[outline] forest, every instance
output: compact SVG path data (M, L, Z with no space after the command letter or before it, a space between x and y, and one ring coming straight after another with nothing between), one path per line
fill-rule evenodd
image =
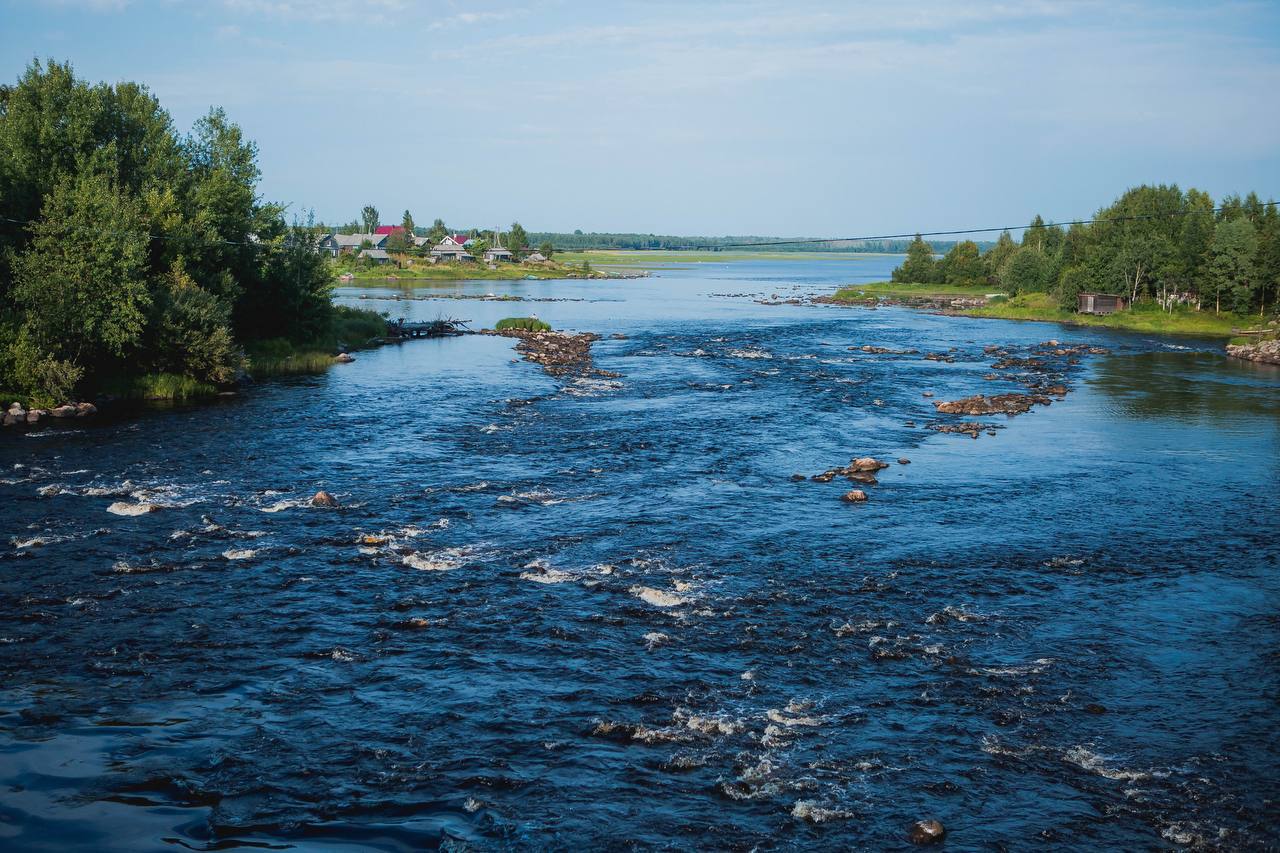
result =
M16 84L0 87L0 389L42 405L54 405L108 388L127 388L145 376L153 388L164 384L214 386L234 380L250 363L254 350L278 353L333 340L338 315L331 303L332 271L314 249L314 229L301 222L286 223L284 206L259 199L257 149L221 109L211 109L187 134L178 132L169 114L142 84L92 84L77 78L70 64L34 61Z
M1006 230L986 252L970 241L958 242L940 256L935 248L918 236L909 244L906 261L893 272L894 282L988 286L1010 295L1051 293L1065 310L1075 310L1078 293L1091 292L1125 295L1133 302L1152 301L1167 310L1188 304L1206 311L1264 315L1280 302L1280 216L1273 201L1262 202L1256 193L1229 196L1217 204L1207 193L1192 188L1184 192L1175 185L1141 186L1129 189L1112 204L1098 211L1091 222L1063 226L1047 223L1036 216L1017 241Z

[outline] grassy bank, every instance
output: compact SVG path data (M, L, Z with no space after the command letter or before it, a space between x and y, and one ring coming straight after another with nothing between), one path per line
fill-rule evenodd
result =
M1230 338L1235 329L1258 323L1258 317L1244 317L1230 313L1215 314L1182 306L1168 313L1152 302L1140 303L1132 309L1101 316L1081 314L1062 309L1056 297L1047 293L1030 293L1008 298L1001 296L980 307L957 309L954 313L977 317L1055 322L1071 325L1104 327L1152 333ZM833 297L836 301L862 302L870 298L887 299L985 297L992 294L991 286L969 286L881 282L840 288Z
M495 269L489 269L487 265L476 263L453 264L447 263L433 265L424 263L405 268L397 268L391 265L354 270L338 268L338 274L351 273L357 281L386 281L392 279L402 281L427 280L518 280L530 278L543 279L562 279L568 277L584 277L581 268L581 260L574 264L554 263L543 265L499 264ZM609 278L608 273L592 270L589 278Z
M1101 316L1080 314L1062 309L1055 298L1049 294L1037 293L1017 296L1005 301L959 312L969 316L1058 322L1071 325L1092 326L1161 334L1231 338L1234 329L1258 322L1256 317L1248 318L1229 313L1216 314L1183 306L1167 312L1154 303L1140 303L1132 309Z
M831 297L837 301L863 302L869 297L902 299L909 298L981 298L996 292L990 285L974 286L935 284L917 284L886 282L875 283L854 285L841 288Z

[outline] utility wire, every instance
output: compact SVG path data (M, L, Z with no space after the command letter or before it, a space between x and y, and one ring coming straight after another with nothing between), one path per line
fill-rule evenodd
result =
M1030 225L1007 226L907 233L853 237L796 239L695 246L694 249L740 248L766 246L807 245L823 243L856 242L938 236L950 236L1002 232L1008 230L1029 229ZM1224 206L1205 210L1193 210L1088 219L1081 219L1058 223L1048 222L1042 227L1051 227L1144 220L1200 214L1219 213L1232 208ZM1277 205L1276 200L1260 203L1264 207Z
M693 245L684 250L711 250L853 242L864 242L921 237L954 236L1030 229L1030 225L1005 226L932 231L919 231L906 233L833 238L788 239L767 241ZM1073 220L1062 222L1047 222L1042 227L1054 227L1135 221L1177 217L1199 214L1217 214L1232 208L1221 206L1216 208ZM257 249L284 250L290 246L270 242L217 239L204 239L204 244L211 245L246 246ZM148 233L143 235L150 241L173 239L196 243L199 239L180 236ZM0 222L28 226L37 224L39 220L21 220L0 216ZM586 249L553 247L555 251L564 252L584 251ZM1260 207L1274 207L1278 201L1260 202ZM635 251L681 251L681 249L640 249ZM137 233L128 231L98 233L131 235Z

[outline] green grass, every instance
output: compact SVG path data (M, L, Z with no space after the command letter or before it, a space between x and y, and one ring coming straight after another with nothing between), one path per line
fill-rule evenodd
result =
M328 335L316 340L298 343L281 338L253 342L245 348L249 363L249 373L256 378L314 373L322 372L334 364L334 355L340 347L355 349L376 345L386 333L386 318L378 312L346 306L335 306L332 331Z
M135 400L157 400L178 401L202 398L216 395L218 388L212 384L198 380L188 376L170 373L156 373L111 380L106 383L104 389L107 393L126 399Z
M351 272L358 281L385 281L393 278L400 281L427 280L517 280L533 277L539 279L562 279L573 273L581 276L580 263L569 267L558 262L547 265L528 265L509 263L498 264L495 269L489 269L485 263L442 263L434 265L420 261L407 269L400 269L390 264L378 267L355 270L338 267L336 273ZM592 278L608 278L607 274L593 270Z
M1034 293L1015 296L1000 304L993 304L960 312L969 316L1024 320L1049 321L1075 325L1123 329L1151 333L1230 338L1234 329L1246 325L1252 319L1229 313L1215 314L1184 306L1167 313L1154 303L1140 303L1131 309L1106 315L1085 315L1062 309L1054 296L1046 293Z
M866 284L852 285L841 288L832 297L838 301L864 301L868 297L886 298L983 297L996 291L992 285L972 285L922 284L887 282L877 282Z
M499 321L495 324L494 329L498 331L517 329L533 331L551 331L552 327L547 323L538 319L525 317L526 318L506 318Z
M333 335L335 347L338 342L355 348L366 345L372 340L386 335L386 317L372 310L355 308L347 306L334 306L334 330Z

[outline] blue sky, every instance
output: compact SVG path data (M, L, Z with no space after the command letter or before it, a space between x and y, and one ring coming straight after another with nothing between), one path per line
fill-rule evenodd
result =
M368 201L391 223L408 207L420 224L440 215L453 226L496 226L518 219L532 230L610 230L689 234L849 235L1023 223L1036 212L1059 220L1089 214L1138 182L1174 182L1221 194L1251 190L1280 198L1280 3L1054 2L773 3L757 2L412 2L408 0L0 0L0 79L14 80L33 57L67 59L88 79L147 83L184 130L211 105L222 105L260 146L263 195L332 222L349 222Z

